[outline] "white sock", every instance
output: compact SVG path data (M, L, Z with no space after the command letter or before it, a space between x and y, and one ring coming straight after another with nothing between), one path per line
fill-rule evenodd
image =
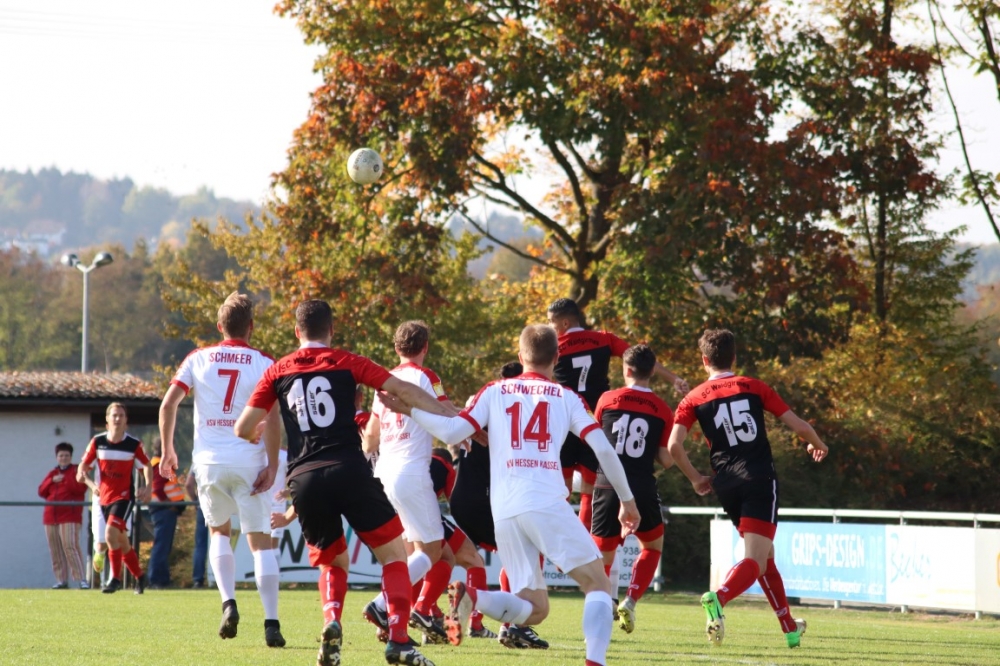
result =
M277 558L277 551L273 549L253 552L255 579L258 591L264 610L264 620L278 619L278 596L280 576L280 571Z
M586 645L586 659L601 664L606 663L606 653L611 639L613 619L611 596L601 590L586 594L585 598L583 616L583 629Z
M620 599L619 593L620 589L620 576L621 554L621 549L620 547L616 550L614 559L610 569L609 576L611 584L611 595L612 599Z
M430 558L421 551L416 550L407 558L407 564L411 585L422 579L428 572L432 565ZM382 611L387 611L387 604L384 595L380 593L374 600L375 605Z
M235 558L230 543L229 537L221 534L212 534L210 538L209 555L210 564L220 593L224 602L235 598Z
M509 592L476 590L476 600L475 609L488 616L501 622L519 625L524 623L532 613L533 607L531 603Z

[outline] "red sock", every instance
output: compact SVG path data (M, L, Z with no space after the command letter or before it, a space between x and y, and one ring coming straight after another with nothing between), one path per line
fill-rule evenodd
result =
M324 619L324 624L334 620L339 622L342 614L344 600L346 595L348 571L336 566L325 566L320 568L320 574L318 583Z
M447 588L450 582L452 570L452 565L440 558L431 568L425 577L420 596L416 608L422 615L429 615L437 601Z
M760 571L759 567L754 560L747 558L742 560L733 566L722 585L716 592L720 605L724 605L744 592L758 579Z
M409 592L410 592L409 572L405 561L398 561L384 565L382 572L382 589L387 602L390 641L404 643L408 642L407 626L411 608Z
M412 585L411 592L411 607L415 608L418 604L426 577L419 580Z
M605 574L610 577L611 570L612 566L611 564L605 564L604 567Z
M604 666L604 665L594 661L587 659L585 661L585 666Z
M111 568L111 577L120 580L122 579L122 573L123 555L121 550L117 549L113 549L109 547L108 556Z
M584 526L587 528L588 533L590 532L592 525L593 501L593 493L581 493L580 498L580 506L579 517Z
M138 560L137 554L135 549L131 549L123 558L125 565L133 576L136 578L142 577L143 573Z
M782 577L777 569L773 558L767 560L767 567L764 573L757 579L762 589L777 617L784 633L788 633L797 629L796 624L791 615L787 600Z
M655 574L656 568L659 563L662 551L650 549L643 549L633 565L630 583L628 589L627 596L635 601L639 600L648 588Z
M510 586L509 579L504 568L501 568L499 579L500 586L501 590L506 592L510 592Z
M472 567L467 570L467 586L472 589L483 590L488 588L486 571L484 567ZM482 613L477 610L472 613L470 617L471 625L473 629L482 629Z

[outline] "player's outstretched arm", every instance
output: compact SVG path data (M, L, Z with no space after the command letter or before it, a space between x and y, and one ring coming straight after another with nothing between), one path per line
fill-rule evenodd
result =
M669 448L661 446L658 450L657 455L657 460L664 469L669 469L674 465L674 461L669 451Z
M162 450L161 460L159 468L161 476L168 479L175 477L178 461L174 444L177 409L187 393L175 383L168 388L161 403L159 411L159 428Z
M450 416L457 414L456 408L450 402L446 404L441 402L418 386L391 376L381 387L381 391L390 393L401 399L409 408L416 408L435 415Z
M808 443L807 451L817 463L821 461L826 457L829 450L810 424L796 415L792 410L788 410L779 417L785 425L791 429L795 434Z
M683 379L657 361L654 365L654 374L668 381L679 394L686 395L690 389L687 381Z
M667 448L670 456L676 465L687 477L697 494L706 496L711 490L711 478L703 475L692 465L683 446L688 433L687 427L675 423L671 432Z
M600 464L601 470L605 474L623 503L633 499L633 494L630 488L626 474L619 458L604 433L598 426L586 433L584 440L594 452Z

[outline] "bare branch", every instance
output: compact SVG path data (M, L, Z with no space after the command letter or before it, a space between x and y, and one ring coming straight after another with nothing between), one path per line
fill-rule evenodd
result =
M463 210L459 208L455 208L455 212L464 219L477 230L480 234L518 256L531 261L543 267L559 272L563 273L572 277L575 274L570 270L557 264L547 262L540 258L527 253L493 235L475 219L470 216Z
M575 201L582 217L586 218L589 213L583 192L578 178L575 171L567 158L559 149L555 142L546 139L545 144L549 149L557 163L562 167L570 183Z
M1000 240L1000 230L979 183L979 179L972 166L962 125L960 116L951 91L945 68L943 55L937 32L937 22L933 16L932 9L934 5L933 0L928 0L928 8L930 16L935 48L938 58L938 64L947 98L955 120L955 127L959 139L967 174L974 193L984 211L997 239ZM998 78L998 91L1000 91L1000 78ZM983 15L984 26L987 21ZM988 25L986 29L988 35Z

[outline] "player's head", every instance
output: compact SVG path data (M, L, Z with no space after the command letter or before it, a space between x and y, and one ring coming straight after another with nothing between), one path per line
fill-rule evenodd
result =
M309 341L327 341L332 335L333 319L332 310L327 302L319 299L311 299L301 302L296 309L296 335L301 339Z
M403 323L396 330L394 336L394 347L397 354L404 357L411 358L417 356L426 350L429 342L429 328L425 322L418 320L412 320Z
M57 463L61 466L69 465L71 462L74 449L71 443L65 442L60 442L55 447L55 454L57 459Z
M227 339L249 339L253 326L253 302L247 295L234 291L225 300L218 310L218 328Z
M584 326L584 317L577 303L573 299L565 298L560 298L553 302L548 308L547 313L548 321L558 332L562 332L569 328Z
M735 336L731 331L724 329L711 329L705 331L699 339L699 348L703 357L703 361L706 366L716 370L731 370L735 361Z
M518 361L512 361L504 364L499 370L498 375L500 379L511 378L516 377L523 373L523 365Z
M540 324L526 326L519 337L519 358L525 366L532 366L537 369L553 366L558 356L558 339L552 327Z
M106 422L109 428L123 428L127 423L127 411L124 405L118 402L111 402L106 409Z
M652 376L656 361L655 355L649 346L645 344L638 344L628 348L622 355L623 365L631 371L633 378L643 381L648 380Z

